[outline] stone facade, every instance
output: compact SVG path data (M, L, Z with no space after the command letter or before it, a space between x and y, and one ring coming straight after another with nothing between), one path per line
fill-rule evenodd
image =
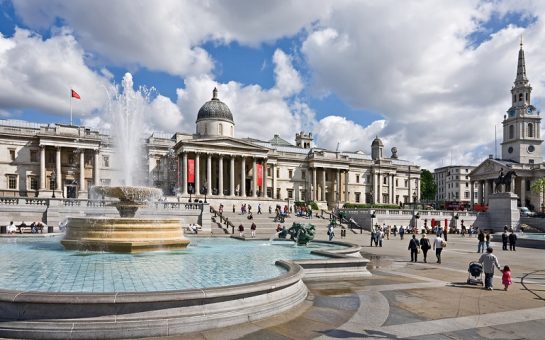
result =
M234 138L234 121L227 105L221 102L214 90L214 97L199 110L195 134L179 133L168 135L155 133L144 139L145 164L142 171L146 184L162 188L167 196L176 194L180 199L194 198L203 199L206 192L207 198L237 201L243 200L296 201L316 201L322 208L339 206L346 202L354 203L399 204L412 202L414 196L420 197L420 167L411 162L397 158L397 148L392 148L392 157L384 157L382 141L377 137L372 144L372 156L359 151L353 152L331 151L313 146L312 134L302 132L295 135L295 145L276 135L271 139ZM84 127L59 124L40 124L8 120L0 122L0 168L4 175L0 179L1 194L5 196L88 198L88 188L94 185L114 183L117 170L123 164L117 164L110 136Z
M436 201L453 201L467 203L471 203L471 191L469 173L476 167L470 166L454 165L456 166L447 166L435 169L433 174L434 180L437 186Z

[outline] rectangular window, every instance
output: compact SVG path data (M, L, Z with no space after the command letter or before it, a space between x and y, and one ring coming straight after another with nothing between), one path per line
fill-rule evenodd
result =
M29 176L29 186L31 190L38 190L38 180L36 176Z
M306 171L303 170L301 174L302 176L303 181L305 178L306 180Z
M8 184L8 189L17 189L17 175L9 175L7 176Z
M358 175L356 175L356 183L359 183L360 179L360 176ZM360 202L358 200L355 202Z
M288 177L290 180L293 176L293 171L294 170L290 169L288 171Z
M287 195L289 199L293 199L293 189L287 189Z
M356 203L360 203L360 197L361 193L360 192L356 192L355 195L355 201Z
M326 171L325 177L326 181L329 181L329 177L327 172Z
M408 186L409 181L407 180L405 180L405 187L409 187Z
M371 175L367 175L366 178L367 183L370 183L371 181Z
M271 169L269 166L267 169L267 177L271 177Z
M47 155L47 163L55 163L56 161L56 156L54 152L48 152Z
M9 149L10 159L10 161L15 161L15 151L17 150L13 149Z
M109 156L103 155L103 166L107 168L110 167L109 160Z
M385 185L389 184L386 182L388 181L388 177L386 174L383 179L383 184Z
M30 153L30 162L38 162L38 152L35 150L31 150Z
M470 197L469 198L470 194L467 190L464 194L465 199L469 199Z
M276 177L279 178L280 178L280 170L278 167L276 170Z
M276 190L276 199L281 199L281 190L282 189L278 188Z
M399 182L397 178L395 182L396 187L400 186L399 185L399 183L397 182Z

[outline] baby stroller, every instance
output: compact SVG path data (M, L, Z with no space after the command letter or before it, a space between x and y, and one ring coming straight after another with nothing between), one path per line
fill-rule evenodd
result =
M467 284L472 284L477 285L479 284L484 285L484 282L482 278L483 270L482 266L480 263L476 262L470 262L469 264L468 271L468 275Z

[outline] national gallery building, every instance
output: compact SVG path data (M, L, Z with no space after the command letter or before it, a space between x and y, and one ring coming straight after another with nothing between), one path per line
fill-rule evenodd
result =
M420 198L420 167L397 156L397 148L392 147L390 157L385 156L383 143L378 137L371 143L371 155L361 152L337 152L315 147L311 133L297 133L293 144L276 135L267 140L235 137L235 122L229 107L220 100L216 88L211 99L199 109L195 134L179 133L168 135L155 133L150 136L142 136L144 150L143 157L142 178L148 180L145 184L162 188L166 195L176 195L181 199L196 198L221 199L222 203L229 200L316 201L322 208L339 206L346 202L354 203L399 204L412 202ZM114 184L121 165L116 163L112 136L80 126L57 124L41 124L10 120L0 120L0 196L88 198L91 186Z

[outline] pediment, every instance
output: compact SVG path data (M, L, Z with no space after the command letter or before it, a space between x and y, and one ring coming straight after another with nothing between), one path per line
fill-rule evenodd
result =
M266 147L252 143L248 141L226 137L221 137L219 138L201 138L181 141L178 147L182 149L182 151L207 150L218 150L235 152L239 151L263 153L267 153L271 150Z
M497 178L499 175L502 168L505 174L508 170L509 172L509 167L502 163L496 160L492 159L487 159L475 168L469 175L471 180L488 179Z

